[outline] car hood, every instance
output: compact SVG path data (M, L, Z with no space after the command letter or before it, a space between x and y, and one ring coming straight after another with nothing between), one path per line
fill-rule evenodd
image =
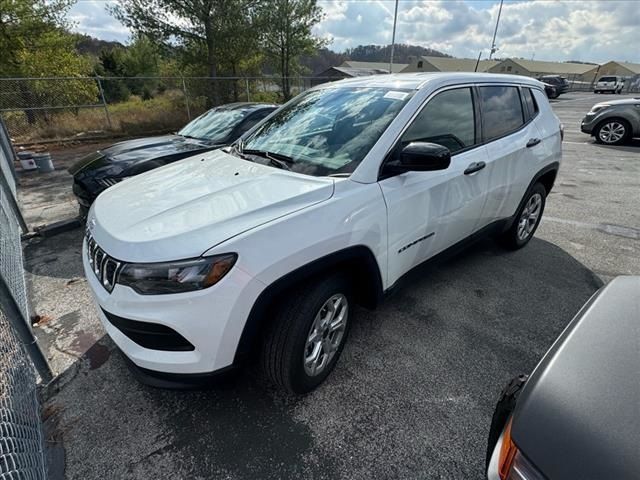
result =
M334 179L302 175L247 161L218 150L200 155L154 170L124 181L105 191L96 200L89 215L88 226L98 244L109 254L119 260L134 262L155 262L197 257L212 247L232 237L270 221L328 199L333 195Z
M524 454L548 479L574 478L579 479L636 479L640 468L640 343L640 277L616 277L586 304L555 343L532 374L519 397L513 419L512 436L514 442Z
M596 106L607 105L612 106L635 105L637 104L640 105L640 98L629 98L625 99L615 100L610 101L606 101L596 104Z
M199 140L191 139L176 135L167 135L156 137L148 137L120 142L86 156L69 168L69 172L74 175L100 169L111 170L112 175L119 175L128 168L135 166L147 161L161 159L166 162L174 158L183 158L201 151L212 149L215 145Z

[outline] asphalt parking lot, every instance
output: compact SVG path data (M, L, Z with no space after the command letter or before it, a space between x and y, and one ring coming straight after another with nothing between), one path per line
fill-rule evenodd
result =
M565 128L564 162L536 236L525 249L508 253L487 239L452 260L418 273L375 312L358 310L348 342L338 366L325 385L307 397L291 398L271 389L252 367L203 391L182 392L158 390L140 385L130 374L121 357L99 326L82 273L80 254L82 228L48 238L30 240L26 246L26 265L34 310L44 319L36 331L61 376L48 393L47 412L51 419L51 440L62 439L66 457L66 479L132 478L246 479L289 478L362 479L405 478L483 478L486 438L495 401L503 385L514 375L530 371L584 302L604 282L619 274L640 274L640 140L626 147L603 147L579 132L579 121L592 104L613 96L570 92L552 103ZM52 196L58 205L69 201L63 191ZM64 186L64 172L55 177Z

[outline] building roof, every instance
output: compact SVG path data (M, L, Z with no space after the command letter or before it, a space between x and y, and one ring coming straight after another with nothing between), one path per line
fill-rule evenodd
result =
M543 83L531 78L518 75L465 72L417 72L415 73L404 73L380 75L356 78L344 79L337 82L325 83L313 88L334 88L338 86L361 87L378 87L400 89L419 89L430 83L444 83L448 84L482 82L494 82L522 84L541 87Z
M453 72L457 71L464 72L474 72L476 67L477 59L443 57L427 56L422 56L421 59L428 62L441 72ZM492 60L481 60L478 66L478 72L483 72L500 62Z
M330 77L332 72L338 72L342 74L347 77L357 77L375 75L384 74L388 74L388 69L377 69L357 68L345 67L342 66L338 67L331 67L324 71L316 75L317 78Z
M347 60L342 63L339 67L343 67L359 69L380 70L384 70L384 73L388 73L389 69L389 62L364 62ZM408 66L408 64L394 63L392 69L393 73L398 73Z
M519 65L530 72L549 74L576 74L580 75L585 73L598 67L597 65L591 64L572 63L566 62L553 62L545 61L529 60L514 58L504 59L509 60Z
M640 64L634 63L625 62L617 61L607 62L609 63L615 63L635 73L636 74L640 74Z

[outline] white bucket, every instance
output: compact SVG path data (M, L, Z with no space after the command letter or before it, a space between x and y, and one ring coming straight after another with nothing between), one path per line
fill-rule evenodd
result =
M50 155L47 151L42 153L34 153L33 157L33 161L34 161L37 167L40 172L49 172L54 171L54 166Z
M34 170L38 168L33 158L33 152L25 151L17 153L20 163L23 170Z
M34 160L32 159L28 159L24 160L20 160L20 163L23 170L35 170L37 169L37 165L36 165Z

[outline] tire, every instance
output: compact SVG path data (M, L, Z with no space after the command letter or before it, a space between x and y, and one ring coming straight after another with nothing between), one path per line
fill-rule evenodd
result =
M594 136L597 143L608 145L620 145L625 143L629 138L631 131L630 126L626 120L615 118L611 118L603 121L598 125L594 131Z
M525 246L531 239L535 233L543 214L546 201L546 197L547 193L545 187L540 183L535 183L526 194L522 203L516 215L513 223L509 229L501 235L500 240L503 245L507 248L513 250L519 249Z
M345 277L340 275L332 275L288 292L275 303L282 303L274 309L274 319L267 331L262 350L261 361L264 373L271 382L289 392L296 394L305 394L317 388L328 376L336 365L348 336L350 325L351 308L349 283ZM330 333L330 326L342 313L342 327ZM329 317L331 304L337 306L333 317ZM314 330L317 342L310 341ZM316 362L304 360L317 358ZM332 351L327 355L327 349Z

